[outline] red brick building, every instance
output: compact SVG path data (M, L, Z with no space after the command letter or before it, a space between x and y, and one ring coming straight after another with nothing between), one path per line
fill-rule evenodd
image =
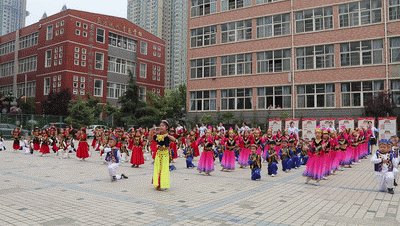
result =
M385 90L392 89L394 101L400 106L400 1L378 0L349 1L345 0L219 0L202 1L191 0L188 23L189 31L188 41L189 45L188 60L188 96L187 103L189 118L197 115L210 114L214 115L218 111L233 111L237 115L242 112L247 122L255 113L263 123L266 116L276 117L284 111L288 112L293 117L325 117L360 116L364 114L364 105L370 98Z
M75 10L67 10L41 20L37 23L7 35L0 37L0 91L7 94L12 91L18 98L25 95L29 98L34 98L40 110L40 102L52 91L58 91L68 87L74 95L86 96L88 92L101 99L102 104L108 101L116 105L119 96L123 94L129 81L128 70L134 72L137 83L141 88L140 93L143 99L148 89L163 96L164 90L165 42L125 19Z

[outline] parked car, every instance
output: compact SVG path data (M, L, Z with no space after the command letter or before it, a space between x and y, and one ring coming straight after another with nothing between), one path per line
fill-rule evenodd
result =
M5 139L11 139L13 138L12 133L13 130L18 127L18 126L11 124L0 124L0 135ZM25 136L28 135L29 135L29 131L24 129L21 130L21 135Z
M94 137L94 133L93 132L95 128L101 129L100 128L108 129L108 127L103 125L90 125L87 130L87 135L88 139L90 137Z
M67 124L65 123L61 123L57 122L55 123L50 123L44 126L42 129L46 129L51 127L54 126L58 129L62 129L61 128L65 129L67 126Z

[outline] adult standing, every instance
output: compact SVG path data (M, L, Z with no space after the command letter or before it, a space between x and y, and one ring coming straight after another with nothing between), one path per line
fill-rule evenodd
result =
M370 136L370 138L368 142L368 154L371 155L373 151L373 147L377 144L376 135L379 131L373 124L372 121L368 121L368 125L367 132Z
M295 124L294 122L290 122L290 126L288 130L288 134L293 136L294 133L296 135L296 139L298 138L298 134L299 130L296 126L295 128Z

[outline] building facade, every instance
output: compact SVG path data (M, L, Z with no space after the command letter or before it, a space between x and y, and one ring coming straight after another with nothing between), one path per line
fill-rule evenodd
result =
M186 84L187 52L187 17L188 1L182 0L128 0L128 5L127 16L128 20L140 26L158 37L162 38L166 43L166 60L165 83L165 87L168 89L175 89L181 84Z
M0 1L0 36L13 32L24 27L25 27L25 20L27 15L26 6L26 0L4 0Z
M165 42L164 41L125 19L75 10L67 10L42 19L37 23L4 36L0 37L0 92L7 94L12 91L18 97L25 96L29 98L34 98L39 108L42 100L46 99L51 91L57 92L66 88L70 90L74 96L80 95L84 97L89 93L100 99L102 103L109 102L116 105L120 96L125 92L129 77L129 70L133 73L137 83L140 87L140 95L145 101L146 91L150 90L157 94L164 95Z
M337 0L212 0L208 1L190 0L189 11L188 63L187 74L188 93L187 104L189 118L206 114L214 115L218 112L224 113L230 111L237 115L242 114L247 121L254 116L262 119L267 117L277 117L283 112L287 112L292 117L334 117L363 116L365 103L382 91L392 90L395 103L400 106L400 2L389 0L363 0L359 1Z

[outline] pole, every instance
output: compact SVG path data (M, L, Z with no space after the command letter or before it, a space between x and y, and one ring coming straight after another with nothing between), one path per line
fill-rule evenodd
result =
M389 46L388 40L388 36L387 17L387 1L383 1L383 13L382 13L384 17L384 30L385 48L385 64L386 90L389 90L390 85L389 84L389 55L388 51L389 51L388 45Z
M25 98L25 102L26 104L27 94L27 74L25 74L25 93L24 91Z
M295 102L296 104L295 97L295 56L294 37L294 31L295 33L294 24L295 24L294 19L295 19L294 12L294 5L293 0L291 0L291 61L292 59L291 66L292 70L291 71L292 91L292 117L295 118Z

